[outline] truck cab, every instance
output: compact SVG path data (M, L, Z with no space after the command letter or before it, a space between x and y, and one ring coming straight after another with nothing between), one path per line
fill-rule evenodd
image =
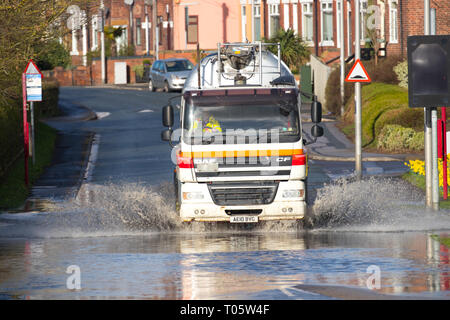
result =
M182 94L179 119L180 129L173 131L174 114L172 105L163 108L163 124L169 128L162 132L162 139L169 141L173 147L172 158L176 166L174 178L176 203L182 221L254 223L270 220L298 220L304 218L306 211L307 156L303 138L300 112L301 96L292 73L280 58L280 45L259 43L236 43L218 44L217 52L208 55L199 62L186 81ZM313 121L318 124L321 119L321 103L314 102L312 108ZM316 124L311 132L316 138L324 133ZM278 57L265 48L270 45L277 46Z

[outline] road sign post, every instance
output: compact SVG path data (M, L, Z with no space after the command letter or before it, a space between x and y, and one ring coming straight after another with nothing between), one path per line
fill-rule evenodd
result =
M350 71L345 80L347 82L351 82L355 83L355 172L357 180L361 180L362 176L362 127L361 104L361 82L365 83L372 82L367 72L359 58L357 58L353 66Z
M424 36L412 36L408 37L407 45L408 49L408 83L409 107L414 108L425 108L425 161L426 183L426 206L438 210L439 208L439 182L437 152L437 108L450 106L450 35L426 35Z
M25 168L25 182L27 186L29 184L28 165L28 159L31 153L34 166L36 157L35 142L34 113L34 101L42 101L42 74L38 68L32 60L30 60L22 76L23 96L23 114L24 136L24 146ZM31 146L30 143L30 132L27 117L27 102L30 102L31 137Z

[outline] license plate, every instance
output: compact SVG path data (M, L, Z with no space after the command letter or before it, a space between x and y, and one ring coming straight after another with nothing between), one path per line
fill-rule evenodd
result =
M197 171L200 172L217 172L218 170L218 163L216 162L212 163L201 163L197 165Z
M257 223L258 221L258 217L256 216L231 216L230 218L230 222L233 223Z

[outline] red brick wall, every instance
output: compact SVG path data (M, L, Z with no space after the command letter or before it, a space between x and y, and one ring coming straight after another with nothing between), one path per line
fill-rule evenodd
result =
M92 61L92 65L87 67L78 66L71 70L66 70L61 67L55 68L51 73L58 81L61 86L81 86L98 85L102 84L101 77L101 62L98 58ZM135 84L135 73L133 70L133 66L142 65L144 60L150 60L152 63L154 59L151 57L143 56L141 57L111 58L107 59L106 72L106 80L107 84L114 84L114 62L126 62L128 71L128 83ZM186 52L162 51L159 57L161 59L174 58L184 58L189 59L192 63L196 64L195 57L195 52L191 51Z

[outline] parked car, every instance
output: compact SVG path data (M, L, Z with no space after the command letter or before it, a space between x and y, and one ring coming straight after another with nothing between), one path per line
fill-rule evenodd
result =
M188 77L194 66L188 59L178 58L170 58L172 59L157 60L154 62L150 71L149 80L149 90L154 91L159 88L163 88L164 91L167 92L174 90L182 90L186 79Z

